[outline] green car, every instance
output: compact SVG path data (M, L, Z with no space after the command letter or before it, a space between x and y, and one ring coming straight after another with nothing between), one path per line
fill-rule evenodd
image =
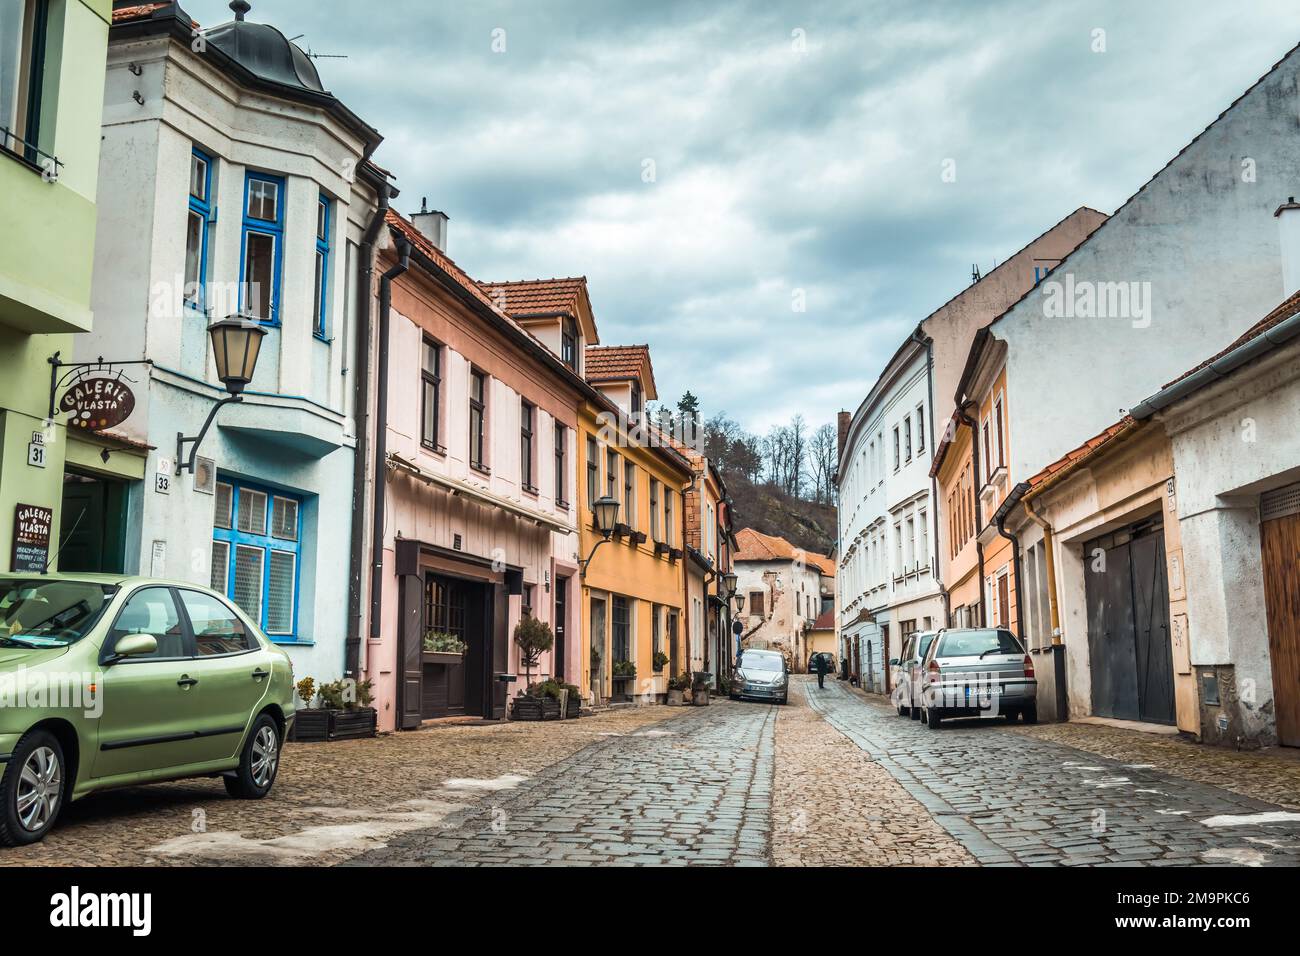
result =
M13 846L39 841L53 825L64 804L98 790L194 776L221 776L231 796L248 799L264 798L275 782L282 742L294 719L293 671L288 654L272 644L242 612L217 593L200 586L124 576L50 573L0 576L0 843Z

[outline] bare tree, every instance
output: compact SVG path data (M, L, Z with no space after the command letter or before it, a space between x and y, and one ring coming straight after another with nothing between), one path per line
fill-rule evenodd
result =
M835 498L835 488L833 477L837 463L837 433L834 426L828 423L818 428L812 435L809 441L809 477L814 501L820 504L833 505Z

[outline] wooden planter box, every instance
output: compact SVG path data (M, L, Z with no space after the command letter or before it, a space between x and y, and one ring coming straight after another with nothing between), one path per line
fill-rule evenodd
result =
M560 719L560 706L558 700L548 697L532 697L525 696L513 698L511 706L511 719L527 721L551 720Z
M571 692L567 702L566 719L575 719L580 716L581 700L578 694Z
M377 735L377 711L373 708L363 708L351 711L313 708L298 710L295 715L292 739L297 742L319 742L333 740L368 738Z
M457 653L426 651L422 651L422 661L426 664L457 665L463 663L464 655Z

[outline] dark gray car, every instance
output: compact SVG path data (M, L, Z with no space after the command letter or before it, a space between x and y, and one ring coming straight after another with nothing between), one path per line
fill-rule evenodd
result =
M941 629L931 644L922 669L920 702L923 718L930 728L937 728L943 719L953 717L1005 716L1010 722L1023 715L1026 723L1036 723L1036 681L1032 660L1012 631L998 628Z

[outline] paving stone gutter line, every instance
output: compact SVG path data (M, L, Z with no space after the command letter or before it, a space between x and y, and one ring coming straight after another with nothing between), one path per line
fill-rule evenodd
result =
M986 837L968 821L966 817L918 781L913 774L890 757L884 744L863 734L849 726L828 710L815 694L807 694L809 706L816 711L832 726L888 771L906 792L920 803L940 826L970 852L981 865L1016 865L1014 857L1003 848ZM854 696L837 683L832 685L842 698Z

